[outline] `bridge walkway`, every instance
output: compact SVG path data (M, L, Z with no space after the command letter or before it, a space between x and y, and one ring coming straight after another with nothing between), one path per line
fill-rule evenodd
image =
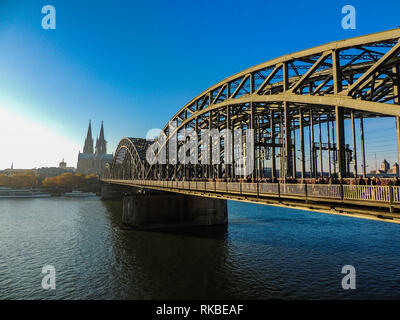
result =
M170 181L148 180L129 180L103 179L103 182L157 190L216 198L290 207L301 209L308 209L330 213L345 214L358 214L392 220L400 221L400 186L369 186L333 184L335 185L309 184L269 183L206 181Z

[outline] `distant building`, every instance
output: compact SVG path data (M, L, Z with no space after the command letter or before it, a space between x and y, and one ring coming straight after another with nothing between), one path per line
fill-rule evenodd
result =
M36 170L34 169L20 169L8 168L10 169L0 170L0 174L10 175L17 174L35 174L36 172Z
M107 141L105 140L103 122L102 122L101 126L100 135L96 141L95 150L93 150L93 144L94 142L92 136L91 121L89 121L89 125L87 135L82 153L79 152L78 158L77 169L77 173L90 174L101 175L105 167L106 163L112 162L113 154L107 154Z
M399 165L398 163L394 163L391 169L389 163L385 158L380 165L380 167L378 170L374 170L370 171L370 174L373 175L380 175L384 176L393 175L399 175Z
M384 159L380 166L380 173L386 173L388 172L390 168L390 164L385 160L387 159Z
M64 168L60 166L58 167L44 167L36 169L38 176L42 178L51 177L57 176L66 173L73 173L75 169L75 168L70 167L66 167L66 163Z
M396 162L392 167L393 168L389 170L388 173L390 174L394 174L399 175L399 166Z
M59 163L59 168L66 169L67 167L67 163L63 161L65 160L63 158L62 162Z
M63 159L63 161L59 163L59 167L45 167L29 169L14 169L12 163L11 168L3 170L0 170L0 174L4 174L10 176L16 174L26 174L38 176L38 177L43 179L47 177L52 177L60 175L66 173L73 173L76 169L72 167L67 167L66 161L65 163Z

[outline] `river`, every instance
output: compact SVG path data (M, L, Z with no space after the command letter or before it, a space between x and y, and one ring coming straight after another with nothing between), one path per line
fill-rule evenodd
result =
M400 224L367 220L270 206L233 202L228 203L229 223L227 227L197 228L157 231L120 230L122 206L120 202L103 202L96 197L83 199L54 198L40 199L0 200L0 299L400 299ZM341 272L343 265L353 265L356 271L356 290L343 290L341 283L344 276ZM41 272L44 265L53 265L56 271L56 290L44 290L41 285L44 276Z

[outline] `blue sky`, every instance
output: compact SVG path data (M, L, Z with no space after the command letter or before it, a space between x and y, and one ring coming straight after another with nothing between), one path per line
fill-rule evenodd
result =
M121 137L127 136L144 137L149 129L163 127L173 114L189 100L208 87L228 76L249 67L282 55L333 41L394 28L400 26L400 3L396 1L265 1L156 1L26 0L14 1L0 0L0 109L3 113L3 119L17 119L14 130L23 129L32 153L25 157L21 147L7 150L0 137L0 170L14 162L16 167L56 166L64 157L69 165L76 166L77 152L82 149L89 118L92 122L95 137L103 119L109 151L113 152ZM366 151L370 161L375 161L373 155L378 150L378 163L384 155L391 163L396 159L396 150L386 142L394 127L394 121L386 120L369 124L367 130L371 130L371 149ZM357 30L344 30L341 26L341 8L347 4L355 6L357 13ZM51 142L39 143L28 131L40 127L43 135L55 134L53 141L64 141L61 146L44 155L39 152ZM48 3L56 8L56 30L43 30L41 8ZM14 145L20 145L21 141L16 138Z

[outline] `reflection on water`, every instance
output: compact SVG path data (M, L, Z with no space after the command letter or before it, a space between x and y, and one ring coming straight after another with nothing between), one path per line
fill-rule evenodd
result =
M237 299L259 299L282 298L287 299L400 298L400 246L399 233L400 225L260 205L229 202L229 225L225 227L173 229L158 231L136 231L120 229L122 207L120 202L102 202L98 199L52 199L2 200L0 204L0 299ZM357 290L346 290L341 289L341 267L347 264L355 265L357 273ZM41 269L46 264L54 265L56 269L57 290L51 291L41 289Z

